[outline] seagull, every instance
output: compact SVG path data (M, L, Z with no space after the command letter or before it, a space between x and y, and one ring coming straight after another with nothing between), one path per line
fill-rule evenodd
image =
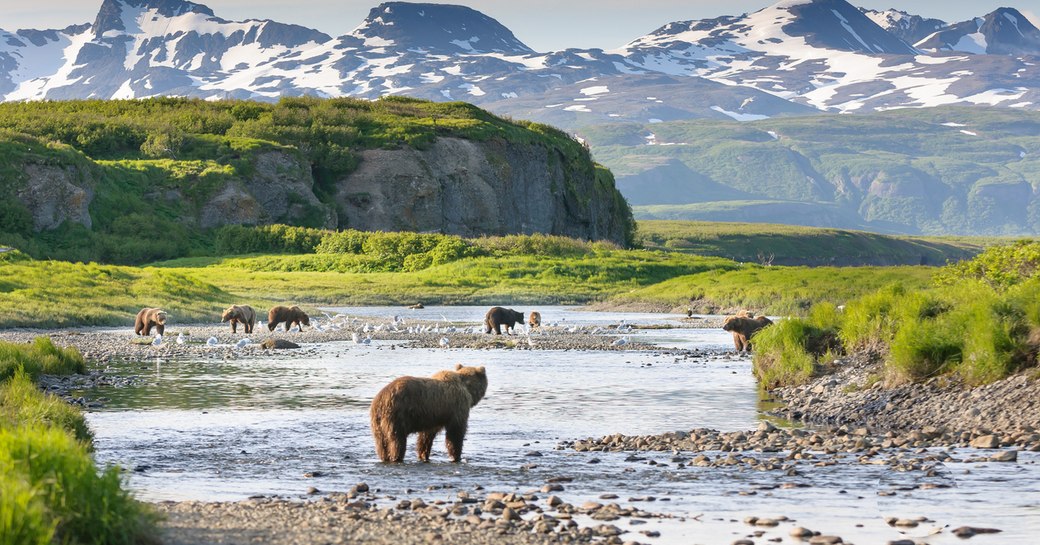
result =
M183 333L178 333L178 335L176 339L176 343L179 344L184 344L185 342L184 338Z
M314 324L314 329L319 332L324 332L325 330L316 320Z
M371 336L367 336L360 342L363 344L368 345L371 343L372 339L372 337Z
M247 338L243 338L236 343L235 347L238 348L242 348L252 343L251 339Z
M598 327L597 327L593 329L591 333L592 335L596 335L602 332L602 328Z
M262 328L264 327L262 320L259 320L257 323L258 326Z
M216 346L218 343L218 339L215 337L210 337L207 341L207 345L210 346Z
M352 340L355 344L359 344L360 339L358 334L356 332L352 332L351 335Z
M446 337L442 337L439 341L439 345L446 348L450 346L450 343L448 338Z
M610 344L613 346L622 346L627 345L628 341L626 337L622 337L615 340Z
M362 332L367 333L368 333L372 330L371 329L368 323L365 323L362 329Z
M157 334L151 344L154 346L159 346L163 343L163 338L162 334Z

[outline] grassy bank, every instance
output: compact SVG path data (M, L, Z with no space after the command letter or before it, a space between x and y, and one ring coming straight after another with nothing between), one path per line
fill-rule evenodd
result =
M162 307L173 316L173 323L216 321L221 309L232 303L248 303L262 310L276 304L329 305L484 304L575 304L598 303L614 307L642 306L666 310L691 307L706 312L743 308L774 314L803 314L812 304L827 301L839 304L896 281L913 288L927 285L935 269L926 267L848 268L770 267L671 251L625 250L611 244L540 235L467 239L437 234L340 232L280 226L254 228L226 228L217 239L217 247L225 254L253 253L226 257L183 258L141 267L34 261L16 252L0 253L0 290L8 302L0 310L0 326L130 325L138 309L147 306Z
M124 490L119 468L111 467L98 472L90 453L91 435L81 412L55 396L41 392L32 380L38 373L69 374L84 371L83 357L73 349L59 349L42 337L31 344L25 345L0 342L0 492L0 545L45 545L53 543L130 545L155 542L154 516Z
M905 285L892 285L850 301L840 313L833 305L822 304L815 306L807 317L796 318L765 330L755 338L755 373L766 387L804 383L814 374L825 372L837 352L870 352L883 361L883 373L877 379L890 384L927 380L945 374L969 384L982 384L1001 379L1024 368L1037 366L1040 349L1040 258L1040 242L1022 242L1017 244L990 248L973 260L949 266L939 271L930 287L924 291ZM823 338L841 342L821 342Z

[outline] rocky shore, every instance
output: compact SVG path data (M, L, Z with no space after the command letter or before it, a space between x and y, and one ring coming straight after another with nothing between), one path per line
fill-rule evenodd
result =
M487 493L459 491L456 501L435 500L428 503L420 498L402 499L390 505L379 506L376 495L368 494L368 485L361 483L348 493L331 493L306 501L260 497L238 502L162 502L153 505L165 518L162 540L165 545L195 545L200 543L293 545L366 543L396 545L443 543L530 545L565 543L601 543L610 545L635 544L639 542L621 537L630 532L610 522L625 519L638 522L663 516L646 511L610 503L589 502L577 507L550 493L563 487L557 483L546 484L542 489L550 494L493 492ZM656 537L654 532L648 531L641 537ZM579 524L575 516L591 522Z

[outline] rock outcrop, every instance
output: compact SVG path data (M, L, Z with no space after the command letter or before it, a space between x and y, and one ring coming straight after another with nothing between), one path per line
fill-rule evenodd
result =
M67 221L81 224L89 229L92 225L89 207L94 195L94 180L89 172L74 165L56 165L29 163L24 166L26 180L25 184L17 193L17 198L29 211L32 217L34 231L41 231L55 229Z
M363 230L412 231L434 231L465 236L543 233L590 239L606 239L623 243L629 219L627 205L612 184L598 180L594 169L568 163L560 151L535 144L517 144L501 141L480 142L456 138L440 138L427 149L369 150L362 152L359 168L337 184L336 200L340 213L340 227Z

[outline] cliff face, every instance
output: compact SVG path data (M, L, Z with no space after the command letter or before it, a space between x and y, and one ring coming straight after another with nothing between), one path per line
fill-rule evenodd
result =
M410 147L359 151L359 167L335 183L333 199L320 200L316 194L312 166L301 154L289 149L266 150L251 156L248 168L214 182L201 174L176 177L159 173L135 189L110 182L127 176L124 172L109 173L104 165L25 164L17 198L33 218L33 232L56 229L66 221L90 227L111 224L110 211L95 203L96 197L137 191L148 209L176 210L171 220L189 228L208 229L230 224L255 225L278 223L325 228L397 231L432 231L469 236L542 233L625 243L632 219L627 204L615 188L611 174L587 160L568 160L560 150L536 143L521 144L498 140L475 141L445 136L421 151ZM96 182L91 171L100 172L104 181Z
M363 230L410 231L434 231L465 236L543 233L589 239L606 239L624 243L629 219L627 206L612 184L596 177L610 174L599 173L588 163L569 162L559 151L535 144L519 144L496 140L480 142L456 138L439 138L428 149L369 150L362 152L359 168L337 183L335 199L340 213L340 227Z

